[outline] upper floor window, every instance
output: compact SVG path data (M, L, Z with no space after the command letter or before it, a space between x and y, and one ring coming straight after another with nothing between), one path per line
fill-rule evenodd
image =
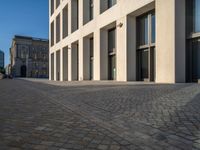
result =
M108 9L110 8L117 3L117 0L100 0L100 13L102 13Z
M54 12L54 0L51 0L51 16Z
M200 0L187 0L186 3L186 17L187 35L190 36L191 36L192 33L195 33L200 32Z
M89 15L91 21L93 18L94 11L93 13L94 9L94 5L93 0L90 0L89 7L89 12L90 10Z
M60 0L56 0L56 8L58 8L60 4Z
M116 4L116 0L108 0L108 8L109 8Z
M194 7L193 5L194 9L194 32L200 32L200 0L194 0L195 2L194 3Z
M137 45L140 46L151 44L155 43L155 38L156 40L155 34L156 36L155 29L155 23L156 17L155 19L155 14L154 12L150 13L152 12L148 13L144 15L138 17L137 20Z

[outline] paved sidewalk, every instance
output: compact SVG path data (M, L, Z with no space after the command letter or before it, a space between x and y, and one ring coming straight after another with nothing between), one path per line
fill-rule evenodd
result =
M66 149L93 150L121 150L125 149L134 150L200 150L200 85L196 84L178 84L174 85L160 84L151 84L116 82L83 82L79 83L75 82L55 82L46 80L26 79L15 79L13 80L0 80L0 149L5 150L32 149L37 150L49 149L62 150Z

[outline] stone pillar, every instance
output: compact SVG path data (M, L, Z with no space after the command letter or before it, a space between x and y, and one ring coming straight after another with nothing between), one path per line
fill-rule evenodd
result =
M56 52L54 52L54 80L55 82L57 78L56 67L56 60L57 62L56 56Z
M71 55L72 51L72 44L70 44L68 50L68 81L72 81L72 53Z
M94 80L100 80L100 30L96 30L94 33Z
M79 68L78 66L79 72L78 70L79 74L77 75L79 75L79 79L80 81L84 80L83 73L84 69L83 68L84 63L83 62L83 57L84 53L83 48L83 39L82 37L79 41L78 52L79 56L78 54L79 59L78 57L79 60L78 63Z
M186 38L185 37L185 0L156 0L156 82L174 83L179 82L185 82L185 50L186 52L185 42Z

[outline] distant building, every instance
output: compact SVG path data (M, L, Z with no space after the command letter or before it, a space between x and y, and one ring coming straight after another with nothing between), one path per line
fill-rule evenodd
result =
M5 71L8 76L9 75L11 74L11 65L9 63L7 66L6 64Z
M4 68L4 52L0 50L0 67Z
M14 77L23 77L42 78L48 78L49 66L49 62L48 64L49 58L49 41L46 39L35 38L31 37L19 36L16 35L12 40L12 44L10 50L11 71L11 72Z

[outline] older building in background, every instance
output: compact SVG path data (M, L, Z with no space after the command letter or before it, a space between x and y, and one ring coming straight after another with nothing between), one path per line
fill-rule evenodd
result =
M4 52L0 50L0 68L4 68Z
M10 50L11 71L11 74L15 77L23 77L42 78L48 78L49 66L49 43L47 39L43 39L30 37L20 36L15 36L13 39L12 44Z

